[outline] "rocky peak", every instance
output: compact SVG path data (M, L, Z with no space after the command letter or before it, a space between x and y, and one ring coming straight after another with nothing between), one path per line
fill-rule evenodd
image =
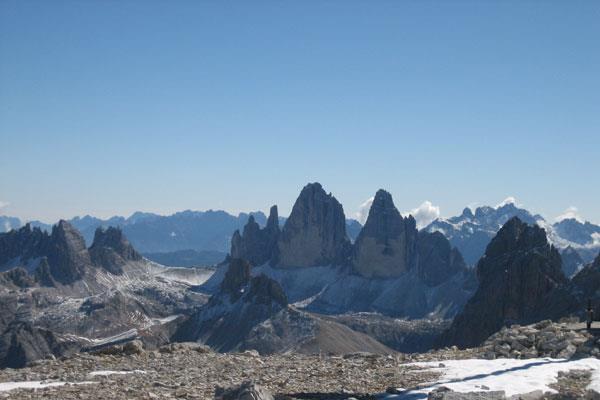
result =
M106 229L100 227L96 229L93 243L89 250L90 256L92 261L95 265L100 266L115 274L123 274L122 266L129 261L138 261L142 259L141 255L136 251L126 238L120 228L110 227Z
M458 273L467 272L468 268L460 252L455 248L451 247L450 243L444 235L438 232L430 233L422 230L418 235L418 251L419 257L417 271L419 278L429 286L433 287L445 282Z
M536 225L529 225L523 222L518 217L514 217L507 221L487 247L485 254L486 257L495 257L512 251L527 250L540 247L545 248L549 247L545 230Z
M358 236L354 246L352 261L354 271L366 277L378 277L385 278L398 276L415 267L417 257L417 232L415 220L412 216L403 218L395 206L391 194L383 190L379 190L376 194L366 222Z
M473 218L474 216L472 211L471 208L467 207L465 208L464 208L461 215L466 218Z
M258 266L264 264L272 259L274 253L276 248L277 239L279 235L279 230L277 210L277 206L272 206L269 217L267 221L267 226L262 230L251 214L243 230L243 235L237 229L232 237L231 252L232 258L239 258L247 260L251 265Z
M560 255L556 249L548 244L544 229L523 223L519 218L512 218L500 230L487 247L485 255L477 264L477 274L480 287L464 308L463 312L456 317L446 337L448 343L464 346L476 345L505 325L529 323L551 316L556 311L551 302L552 298L558 298L567 280L562 272Z
M269 231L275 231L279 232L279 224L278 209L277 205L273 205L270 209L269 215L267 220L266 229Z
M51 273L55 280L63 284L69 284L79 279L84 275L85 267L91 264L90 257L86 247L84 239L78 231L67 221L61 220L58 224L53 227L49 242L47 258Z
M44 252L48 239L48 234L42 231L38 228L32 228L30 224L28 224L17 230L12 230L6 233L0 233L0 267L9 262L15 259L19 259L24 262L30 259L38 257Z
M253 303L271 305L276 304L282 307L286 307L288 303L288 300L286 295L279 283L263 274L262 274L251 279L247 299Z
M243 289L250 281L250 264L245 260L237 258L232 258L221 285L221 292L224 294L229 296L232 303L238 300L243 295Z
M290 216L286 221L277 244L277 253L273 263L281 267L305 267L336 264L344 263L350 246L349 240L346 234L345 218L342 206L332 194L327 194L319 183L310 183L303 188L292 209Z

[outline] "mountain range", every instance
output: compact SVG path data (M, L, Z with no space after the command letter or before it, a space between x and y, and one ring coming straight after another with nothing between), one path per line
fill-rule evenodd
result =
M119 227L138 251L148 258L163 264L173 266L190 266L213 265L220 262L226 257L233 232L244 227L251 215L258 226L265 226L267 217L260 211L245 213L240 213L236 216L220 210L196 211L187 210L166 216L151 213L137 212L128 217L116 216L106 219L102 219L87 215L83 217L77 217L66 221L81 233L86 243L91 246L97 227ZM0 233L20 228L25 225L18 217L0 216ZM349 238L354 239L361 227L357 220L347 219ZM31 220L30 226L39 228L43 231L50 232L53 225ZM278 218L281 225L285 222L285 218Z
M573 218L566 219L553 223L549 223L540 215L531 213L525 209L519 207L512 201L507 201L495 207L483 206L475 209L465 208L461 215L445 219L437 219L423 229L429 232L439 231L448 238L451 244L459 250L468 264L474 266L483 255L486 247L504 224L513 217L517 217L522 221L531 225L537 225L545 229L549 241L563 253L567 251L566 257L572 257L568 262L573 263L573 251L581 261L577 265L565 271L570 275L585 264L591 262L600 250L600 226L587 222L582 222Z
M69 221L60 221L48 231L29 225L0 234L0 367L20 367L35 359L101 349L139 338L149 348L176 341L198 341L220 351L256 350L267 354L287 352L316 353L423 351L435 346L476 346L504 326L582 315L588 302L600 308L600 255L588 264L578 252L596 232L589 224L569 222L544 228L544 221L511 204L468 211L448 221L439 220L419 232L414 217L400 214L389 192L377 190L364 225L352 241L342 204L318 183L309 183L302 189L287 220L280 219L277 206L271 206L268 217L249 213L243 226L231 232L227 258L212 268L169 268L145 258L128 239L124 228L96 226L90 243ZM484 247L475 266L468 266L459 247L469 243ZM555 235L570 236L569 245L560 251ZM131 222L131 226L153 221L154 217L137 215ZM580 224L588 232L580 235Z
M230 249L230 241L235 230L241 231L251 216L259 228L265 227L268 217L261 211L232 215L224 211L192 211L188 210L165 216L151 213L137 212L127 218L119 216L101 219L92 216L76 217L67 222L81 232L87 244L91 245L96 227L120 227L137 250L149 259L171 266L190 266L213 265L223 261ZM565 272L569 275L594 259L600 248L600 226L570 218L551 223L542 217L516 205L514 201L506 201L495 207L487 206L465 209L460 215L448 218L438 218L423 229L428 232L441 232L461 253L467 265L474 266L483 254L491 239L510 218L516 217L529 224L537 224L545 229L549 239L562 253L566 252ZM21 227L25 224L16 217L0 216L0 233ZM346 222L346 233L351 242L356 240L362 228L358 221L348 218ZM31 220L30 225L50 232L53 225ZM279 225L283 226L287 218L278 216Z

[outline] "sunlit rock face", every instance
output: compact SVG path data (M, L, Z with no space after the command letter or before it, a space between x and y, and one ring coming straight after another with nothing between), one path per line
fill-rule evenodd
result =
M418 234L415 221L412 215L404 219L397 210L389 193L380 189L376 194L366 222L355 243L352 258L353 271L363 276L384 278L397 277L410 270L417 264L417 238Z
M283 228L277 244L277 250L273 260L273 264L282 267L304 267L343 264L346 260L350 246L350 242L346 234L345 218L342 206L332 194L327 194L319 183L311 183L304 187L294 205L292 211Z

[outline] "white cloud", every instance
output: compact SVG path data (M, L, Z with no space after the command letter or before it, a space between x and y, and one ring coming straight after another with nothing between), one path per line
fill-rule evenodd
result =
M371 206L374 200L374 197L371 197L368 199L360 205L358 210L355 214L355 217L363 226L366 221Z
M556 223L566 219L575 219L578 221L583 222L583 218L580 215L578 209L574 206L570 206L560 215L555 218Z
M410 214L415 218L418 229L422 229L428 225L436 219L440 217L440 206L435 206L429 201L424 201L420 206L403 214Z
M10 205L10 203L9 202L1 201L0 202L0 210L2 210Z
M496 205L496 208L499 208L506 205L511 204L517 206L517 202L515 197L511 196L509 196L500 203Z

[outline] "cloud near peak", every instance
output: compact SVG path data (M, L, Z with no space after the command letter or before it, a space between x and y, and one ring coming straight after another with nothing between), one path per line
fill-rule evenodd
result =
M374 197L371 197L368 199L360 205L358 210L355 214L355 218L363 225L364 225L368 216L370 208L374 200Z
M556 223L566 219L574 219L580 222L583 222L583 219L579 213L579 212L578 208L574 206L570 206L560 215L555 218Z
M421 205L416 208L406 212L404 214L409 214L413 216L416 222L417 228L420 229L424 228L436 219L440 217L440 207L434 205L429 201L424 201Z

